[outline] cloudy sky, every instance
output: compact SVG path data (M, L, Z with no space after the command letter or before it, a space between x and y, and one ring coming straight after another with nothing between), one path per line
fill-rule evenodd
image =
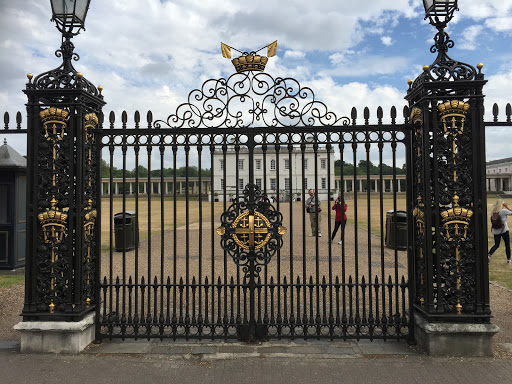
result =
M229 77L234 71L231 62L221 56L220 41L242 50L251 51L278 39L277 57L270 59L266 72L274 76L290 76L314 90L316 97L324 101L338 116L349 115L352 105L361 109L368 105L374 116L379 105L386 111L394 104L401 110L409 79L414 79L421 71L422 65L432 63L436 56L429 51L436 29L423 20L424 12L421 0L365 0L351 1L329 0L250 0L92 0L86 21L86 30L72 40L81 59L74 63L76 69L96 85L103 85L106 103L105 112L126 110L130 117L138 109L144 117L147 110L151 109L155 118L164 119L186 100L188 93L210 78ZM22 92L29 72L36 75L58 66L60 62L53 52L60 47L61 36L51 21L50 1L44 0L0 0L0 42L3 53L0 57L0 110L13 114L19 110L24 114L25 96ZM506 103L512 101L512 0L459 0L460 10L446 29L456 46L448 52L451 57L474 66L482 61L488 83L485 88L487 111L495 101L500 105L502 120ZM487 128L487 160L511 157L510 128ZM23 139L9 136L9 143L24 155L27 151ZM0 133L0 140L7 136Z

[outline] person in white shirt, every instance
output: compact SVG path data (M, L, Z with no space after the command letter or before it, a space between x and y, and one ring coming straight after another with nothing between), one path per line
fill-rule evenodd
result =
M502 237L505 245L505 250L508 264L512 266L511 253L509 232L509 228L507 224L507 216L512 214L512 210L508 206L502 199L498 199L491 209L491 217L494 213L498 213L502 223L502 228L491 228L492 233L494 236L495 243L493 247L489 250L488 254L488 258L489 262L492 254L497 250L500 244Z

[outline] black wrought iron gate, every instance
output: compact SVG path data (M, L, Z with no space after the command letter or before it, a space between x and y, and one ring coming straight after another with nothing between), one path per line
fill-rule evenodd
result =
M132 129L127 126L127 115L123 112L121 128L116 126L114 113L109 114L109 122L95 131L98 153L104 159L98 167L97 193L103 196L98 212L100 225L95 227L102 240L95 245L102 259L98 262L101 277L97 284L97 341L106 338L189 338L249 340L279 338L377 339L412 339L410 294L412 239L410 187L411 183L411 134L406 109L403 124L396 124L396 111L393 107L385 125L381 107L377 112L377 124L369 124L369 110L364 111L364 123L358 126L355 108L350 117L339 118L294 79L273 78L265 73L242 72L225 79L207 81L165 121L154 121L150 111L143 128L137 111ZM331 209L339 196L348 205L346 227L330 242L337 210ZM309 190L321 203L322 213L307 213ZM404 223L400 222L399 210L404 210Z

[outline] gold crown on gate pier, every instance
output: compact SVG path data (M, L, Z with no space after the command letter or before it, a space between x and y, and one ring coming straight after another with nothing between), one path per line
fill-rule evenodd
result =
M227 58L231 58L231 48L242 54L240 57L232 59L232 62L235 68L238 73L246 71L263 71L268 61L268 58L276 55L277 47L277 41L273 42L263 47L256 51L249 53L240 51L235 48L231 47L226 44L221 42L221 49L223 57ZM256 54L261 50L265 48L267 48L267 56L263 56Z
M473 211L469 209L460 207L455 207L441 212L441 215L443 223L457 222L464 223L469 223L473 215Z
M43 123L48 121L51 120L57 120L64 121L68 118L69 112L65 110L59 108L51 107L40 112L40 117L43 122Z
M410 114L410 117L413 123L420 122L418 123L422 123L422 113L421 109L417 107L413 107Z
M85 115L85 122L86 124L95 126L97 125L99 121L97 115L94 113L90 113Z
M466 116L468 110L470 106L469 104L459 100L452 100L441 104L438 106L438 110L441 116L456 115L462 116Z

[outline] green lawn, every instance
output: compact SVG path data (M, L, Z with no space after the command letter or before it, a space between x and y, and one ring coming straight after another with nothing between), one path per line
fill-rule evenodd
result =
M0 275L0 289L7 288L13 285L20 283L24 281L24 275Z
M506 264L506 257L504 244L501 240L500 246L493 255L489 267L489 274L490 280L508 288L512 289L512 265ZM494 195L488 195L487 202L487 208L489 213L491 207L495 202L498 196ZM490 222L488 222L488 240L489 250L494 244L494 239L490 229ZM512 223L509 219L509 227L512 227Z

